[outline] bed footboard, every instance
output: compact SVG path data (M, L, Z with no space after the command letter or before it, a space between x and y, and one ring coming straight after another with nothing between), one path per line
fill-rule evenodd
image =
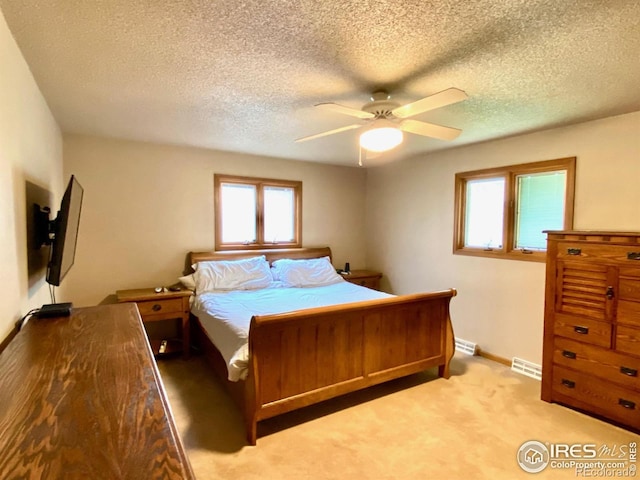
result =
M440 377L449 378L449 364L454 352L454 340L449 311L450 299L457 294L454 288L438 292L391 297L386 299L319 308L266 316L254 316L251 321L249 340L250 361L248 378L245 383L245 417L248 441L253 446L256 442L258 421L350 392L437 366Z

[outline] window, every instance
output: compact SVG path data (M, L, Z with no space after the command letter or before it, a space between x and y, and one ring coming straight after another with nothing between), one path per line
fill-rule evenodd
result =
M214 198L216 222L215 241L215 250L302 247L301 225L302 182L221 175L215 174L214 179Z
M455 176L455 208L454 253L459 254L539 261L545 261L546 249L546 237L543 230L567 230L573 228L573 211L576 158L568 158L459 173Z

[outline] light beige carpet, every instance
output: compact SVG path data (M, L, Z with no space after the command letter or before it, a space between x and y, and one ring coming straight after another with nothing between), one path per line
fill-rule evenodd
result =
M575 469L546 469L537 475L522 471L516 461L517 450L526 441L535 440L552 443L590 443L598 445L617 446L639 441L638 435L558 405L539 400L540 382L512 372L508 367L482 358L456 354L452 363L452 377L448 380L437 378L434 371L418 374L261 422L257 447L246 446L241 415L200 356L186 361L179 358L160 360L158 364L174 415L193 468L198 479L432 479L455 480L538 478L551 479L576 478Z

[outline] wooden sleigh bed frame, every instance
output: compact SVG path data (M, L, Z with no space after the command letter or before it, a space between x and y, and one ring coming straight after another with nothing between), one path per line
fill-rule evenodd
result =
M249 365L247 379L236 382L228 381L227 365L197 318L193 321L194 339L244 414L247 438L250 445L256 445L257 423L262 420L351 392L438 366L438 375L449 379L449 364L454 352L454 340L449 311L450 299L457 294L455 288L442 291L398 296L375 300L302 310L287 313L252 317L249 332ZM329 247L292 249L210 252L190 252L191 265L199 261L230 260L265 255L270 262L283 258L301 259L331 256Z

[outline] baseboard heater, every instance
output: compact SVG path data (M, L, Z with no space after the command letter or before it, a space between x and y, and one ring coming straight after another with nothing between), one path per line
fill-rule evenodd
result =
M542 374L541 370L541 366L513 356L511 370L529 377L533 378L537 380L541 380Z
M458 338L455 338L455 350L462 353L469 355L475 355L477 352L477 344L469 341Z

